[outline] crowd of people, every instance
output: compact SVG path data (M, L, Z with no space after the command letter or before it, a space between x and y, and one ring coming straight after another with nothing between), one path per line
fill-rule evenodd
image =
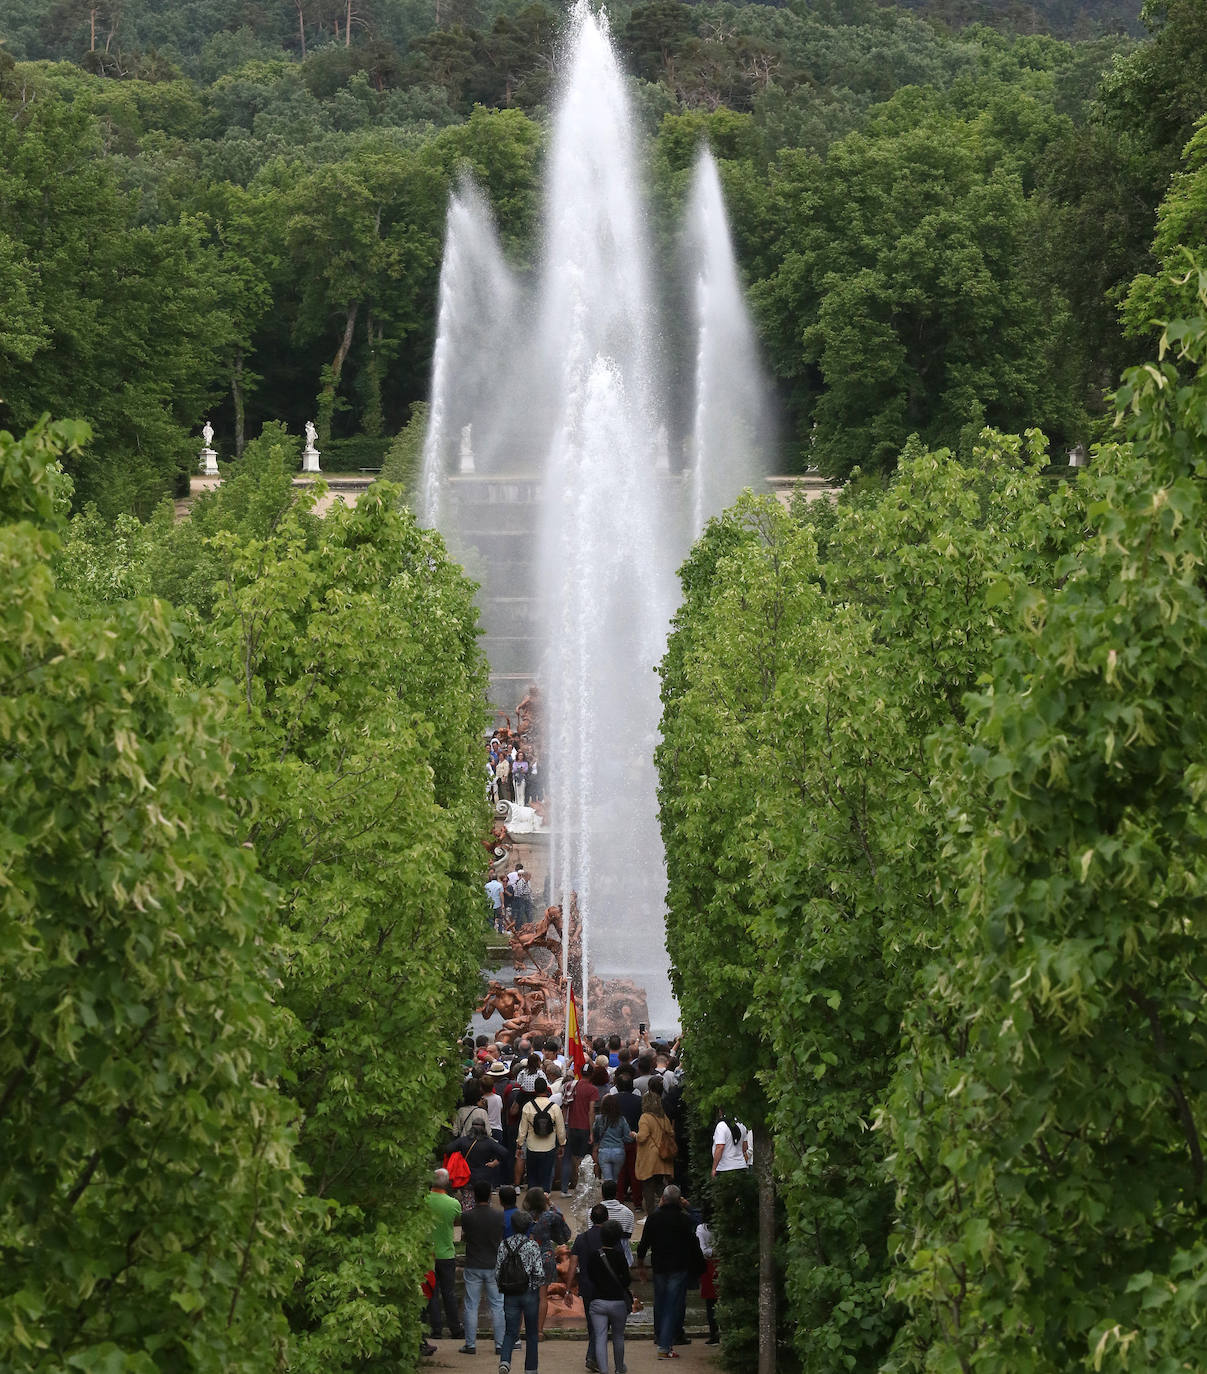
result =
M464 1354L476 1354L479 1314L486 1303L499 1374L509 1374L523 1328L525 1372L535 1374L551 1300L572 1305L577 1297L587 1322L586 1369L604 1374L625 1374L625 1324L634 1304L632 1281L652 1271L654 1332L659 1359L677 1359L675 1347L688 1341L684 1328L688 1286L700 1285L712 1345L719 1340L716 1313L716 1260L707 1215L687 1197L689 1142L685 1128L679 1044L658 1040L625 1045L618 1035L593 1041L579 1075L555 1036L522 1036L513 1044L495 1043L485 1035L466 1040L463 1082L428 1198L434 1227L428 1315L433 1339L441 1339L445 1324ZM751 1166L749 1135L739 1122L718 1115L708 1169L714 1179ZM587 1158L592 1160L594 1202L587 1227L575 1237L556 1199L577 1192ZM464 1245L462 1296L457 1293L454 1227L459 1221Z
M492 904L494 929L500 933L513 928L521 928L533 922L535 896L530 875L522 862L518 862L509 871L502 865L492 870L485 886L485 891ZM547 881L541 895L542 900L549 894Z

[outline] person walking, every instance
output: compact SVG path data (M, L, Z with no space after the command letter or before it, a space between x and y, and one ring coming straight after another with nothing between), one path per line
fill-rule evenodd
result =
M432 1217L435 1283L430 1297L428 1312L433 1338L441 1339L441 1300L452 1337L463 1339L460 1310L457 1303L455 1279L456 1269L454 1226L462 1214L462 1206L450 1193L449 1171L442 1168L434 1171L431 1189L426 1197L426 1204Z
M463 1278L465 1294L464 1317L464 1343L458 1353L475 1354L480 1303L484 1294L489 1308L496 1357L501 1357L505 1326L504 1302L495 1278L498 1251L503 1239L503 1213L490 1206L491 1187L489 1181L480 1178L474 1185L475 1207L462 1217L462 1235L465 1245Z
M587 1342L585 1365L588 1374L598 1374L599 1367L594 1350L594 1335L591 1323L590 1310L595 1291L588 1269L589 1260L602 1246L602 1226L609 1218L606 1208L598 1202L591 1209L589 1214L590 1226L576 1236L570 1252L569 1270L566 1279L567 1293L572 1292L576 1287L582 1303L586 1320Z
M643 1205L648 1218L658 1205L658 1200L670 1180L677 1151L673 1127L665 1112L660 1095L654 1092L647 1092L642 1099L642 1110L636 1137L635 1175L641 1181Z
M577 1188L582 1158L592 1152L592 1137L600 1091L586 1072L580 1080L569 1077L563 1089L562 1104L567 1133L569 1164L569 1177L565 1165L562 1170L562 1185L563 1197Z
M560 1107L553 1102L548 1083L543 1074L538 1074L533 1081L533 1098L524 1106L520 1116L517 1144L518 1151L516 1165L518 1171L522 1159L526 1165L528 1186L548 1192L552 1190L555 1165L560 1159L567 1139L564 1121Z
M594 1141L594 1159L601 1179L614 1181L618 1180L625 1164L627 1145L637 1139L623 1115L619 1095L612 1093L602 1099L593 1129Z
M642 1098L633 1090L633 1076L630 1069L622 1066L615 1071L615 1094L620 1104L621 1112L630 1128L631 1135L625 1151L625 1163L618 1180L618 1195L621 1201L627 1201L635 1208L645 1208L641 1184L636 1175L636 1134L642 1112Z
M492 904L492 918L495 931L502 932L504 925L504 912L503 908L504 894L503 884L493 871L485 885L485 891Z
M504 1300L505 1328L497 1374L510 1374L512 1354L518 1343L521 1321L525 1327L525 1374L535 1374L538 1368L539 1344L539 1301L545 1273L539 1247L529 1235L534 1220L526 1210L516 1209L511 1218L513 1234L502 1241L497 1252L495 1278Z
M625 1328L628 1314L632 1307L629 1267L622 1248L623 1233L619 1222L610 1219L601 1226L601 1246L588 1260L587 1269L593 1295L589 1305L592 1343L600 1374L609 1374L608 1357L608 1341L610 1329L614 1374L626 1374L625 1353Z
M540 1187L530 1187L524 1195L524 1206L533 1219L530 1235L540 1249L545 1275L545 1282L539 1295L538 1330L542 1338L548 1310L548 1285L558 1279L556 1248L569 1242L572 1234L562 1214Z
M639 1276L645 1278L645 1255L652 1251L655 1339L660 1359L679 1358L673 1347L676 1333L682 1329L685 1313L688 1282L692 1274L700 1274L705 1267L692 1220L683 1206L680 1190L673 1184L664 1188L658 1208L647 1217L637 1252Z

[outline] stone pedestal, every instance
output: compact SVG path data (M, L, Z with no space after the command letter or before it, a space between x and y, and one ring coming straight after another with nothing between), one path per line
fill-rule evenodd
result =
M219 476L216 451L207 445L199 453L199 472L205 476Z

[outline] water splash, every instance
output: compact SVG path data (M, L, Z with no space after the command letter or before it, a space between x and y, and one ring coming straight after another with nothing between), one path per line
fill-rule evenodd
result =
M465 448L472 443L475 420L498 405L498 353L505 345L506 331L514 322L518 305L518 286L502 255L491 210L478 188L465 178L450 200L446 221L446 238L440 278L436 345L434 353L430 411L423 452L420 491L421 517L430 527L445 528L444 498L447 475L463 466Z
M699 535L708 517L728 507L745 487L757 485L765 472L771 437L768 417L771 411L753 328L738 275L717 167L709 147L702 148L695 165L684 238L693 275L696 335L695 400L691 446L692 535Z
M698 164L685 235L696 359L691 434L686 436L660 360L671 351L657 306L652 249L632 110L604 17L579 0L570 18L549 154L541 264L532 295L521 290L502 259L489 213L477 193L462 187L450 205L429 427L424 458L424 511L483 582L488 650L518 643L519 629L497 630L507 601L530 600L539 630L530 650L546 699L544 786L552 808L551 896L565 905L576 891L584 922L584 953L600 976L629 976L646 987L653 1026L668 1030L676 1021L664 936L665 872L653 763L660 713L657 672L677 594L674 571L685 555L693 532L759 474L765 397L733 257L715 165L706 153ZM540 476L541 511L528 568L513 557L527 476ZM461 479L461 505L444 499L464 445L476 475ZM676 470L684 452L691 456L689 475Z

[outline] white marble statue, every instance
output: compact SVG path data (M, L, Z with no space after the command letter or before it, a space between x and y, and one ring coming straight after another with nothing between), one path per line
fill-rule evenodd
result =
M308 420L305 425L306 442L302 457L302 472L307 473L317 473L321 471L319 463L320 454L316 447L317 431L313 421Z
M199 455L199 472L205 476L218 476L217 455L212 446L214 432L212 424L207 420L202 430L203 442L203 447Z

